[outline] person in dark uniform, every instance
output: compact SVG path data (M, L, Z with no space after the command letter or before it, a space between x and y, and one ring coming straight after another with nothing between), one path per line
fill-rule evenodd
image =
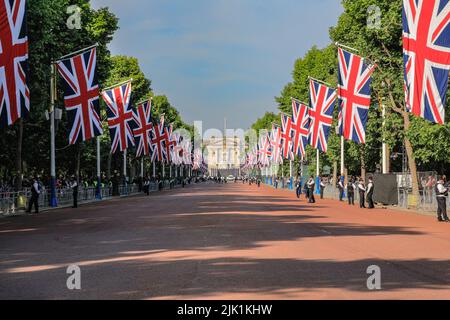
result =
M302 192L301 187L302 189L302 185L301 180L299 177L296 182L296 195L298 199L299 199Z
M435 187L436 196L438 207L437 211L438 221L441 222L450 222L449 217L448 219L446 204L449 190L448 187L445 187L446 184L443 176L437 183Z
M363 179L360 179L359 182L358 187L360 202L360 208L366 208L365 205L365 198L366 188Z
M72 181L70 186L72 190L73 194L73 207L71 208L77 208L78 198L78 183L76 178L74 177L76 176L72 176Z
M339 197L339 201L343 201L344 188L343 181L343 177L341 176L339 176L338 181Z
M324 197L324 191L326 186L324 180L322 176L320 179L320 199L323 199Z
M374 186L373 178L371 177L369 177L367 189L367 196L368 208L371 209L375 208L373 200Z
M354 182L355 184L354 178L351 178L348 183L347 186L347 190L348 204L350 205L354 205L354 197L355 187Z
M315 187L315 181L313 176L311 176L308 182L308 189L309 199L309 203L315 203L314 191Z
M261 184L261 180L259 177L257 180L257 185L259 189Z
M39 207L38 203L40 191L40 188L37 177L33 178L33 182L31 188L31 197L28 208L27 213L31 213L32 208L34 205L35 209L35 213L39 213Z

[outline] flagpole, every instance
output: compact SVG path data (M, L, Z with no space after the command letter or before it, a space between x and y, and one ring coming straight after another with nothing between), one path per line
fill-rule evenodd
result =
M290 190L294 189L293 188L293 160L290 160Z
M312 80L314 81L325 85L331 88L331 89L335 89L336 88L332 87L332 85L326 82L312 77L307 77L310 79L308 80Z
M101 183L101 149L100 136L98 136L96 137L97 149L97 188L96 193L97 193L96 197L99 201L100 200L102 199L101 188L102 190Z
M345 150L345 143L344 136L341 136L341 166L340 170L341 172L341 176L344 176L345 166L344 158Z
M338 43L340 42L335 42L335 45L338 47L342 47L340 48L351 50L357 52L355 53L359 53L359 50L356 49L345 45Z
M156 166L155 161L152 162L153 170L153 178L156 178Z
M108 87L103 89L102 92L106 92L104 91L117 87L122 85L133 81L134 79L132 78L128 80L126 80L124 81L114 85Z
M50 137L50 173L51 177L50 186L50 207L57 207L56 188L56 165L55 136L55 112L56 90L56 67L55 63L52 63L51 66L50 94Z
M316 158L316 194L320 194L320 159L320 153L319 149L317 149Z
M99 44L97 43L93 45L79 50L73 52L63 56L59 58L56 62L57 63L61 62L63 60L81 53L89 50L93 48L98 47Z
M127 163L127 150L126 148L123 152L123 167L124 183L125 191L127 195Z
M144 176L144 159L142 156L140 166L140 177L143 178Z

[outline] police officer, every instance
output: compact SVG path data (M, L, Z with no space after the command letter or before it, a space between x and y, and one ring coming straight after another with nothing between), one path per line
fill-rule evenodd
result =
M338 179L339 198L339 201L343 201L344 187L342 180L343 180L343 177L340 176Z
M296 195L299 200L302 190L301 192L302 184L301 178L298 178L296 182Z
M31 211L34 204L35 209L35 213L39 213L38 201L39 199L40 190L40 186L38 182L38 180L35 176L35 178L33 178L33 182L31 188L31 197L28 208L27 213L31 213Z
M365 198L366 188L364 182L362 178L360 178L359 181L358 188L359 192L360 204L360 208L366 208L365 205Z
M326 186L324 180L322 176L320 179L320 199L323 199L324 197L324 191Z
M367 197L368 207L369 209L373 209L374 207L373 197L374 189L374 184L372 176L371 178L370 176L368 180L367 191Z
M72 190L73 194L73 207L71 208L77 208L78 196L78 183L76 178L74 177L76 176L72 176L72 181L70 186Z
M347 190L348 204L350 205L354 205L354 195L355 189L354 180L355 179L351 178L348 183L347 186Z
M311 176L308 182L308 189L309 199L309 203L315 203L314 191L315 187L315 181L313 176Z
M436 196L438 207L437 211L438 221L441 222L449 222L449 219L447 215L446 208L446 203L448 195L449 190L445 185L445 181L443 176L437 183L435 187Z

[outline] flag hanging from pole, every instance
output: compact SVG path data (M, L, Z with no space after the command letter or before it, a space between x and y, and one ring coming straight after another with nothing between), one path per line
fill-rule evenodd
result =
M371 101L371 92L370 85L372 80L371 76L376 66L364 64L364 58L346 51L338 47L338 96L339 118L339 129L340 133L345 139L353 141L360 144L365 144L366 128L369 109Z
M446 0L403 0L403 43L404 69L404 85L407 110L415 115L426 119L434 123L444 124L445 118L445 105L449 74L450 64L450 2Z
M282 129L281 137L282 141L282 155L284 159L289 160L294 160L294 155L292 145L293 140L292 137L292 130L293 128L292 123L292 119L291 117L284 114L281 115Z
M279 164L283 163L281 151L282 149L281 132L281 128L277 126L273 125L272 124L271 145L272 152L271 159L272 163Z
M166 133L164 125L164 116L162 116L159 123L153 127L152 136L151 142L153 151L151 159L154 163L156 161L160 162L164 162L166 158L166 148L165 150Z
M100 118L99 93L99 88L97 80L96 65L96 48L93 48L73 57L61 60L57 64L58 70L64 81L64 102L67 113L70 130L69 137L69 144L73 145L81 141L86 141L103 134L102 124Z
M293 120L293 134L294 132L293 141L293 151L295 155L306 157L306 147L308 143L309 134L310 130L310 124L309 109L307 105L299 102L292 98Z
M133 131L137 147L136 154L138 158L142 156L148 156L152 153L151 135L153 130L152 117L152 104L151 100L142 103L138 105L135 116L137 126Z
M327 153L328 143L328 139L333 119L333 114L337 93L336 95L336 90L330 88L312 79L310 81L310 105L309 114L311 122L310 127L309 144L314 148Z
M0 0L0 128L14 124L19 118L23 118L28 114L30 107L30 94L27 82L28 60L28 45L26 15L27 15L26 0L17 0L13 1L5 0Z
M131 81L111 89L103 92L102 93L103 98L107 105L107 115L112 144L111 153L115 154L118 150L123 151L135 145L133 130L136 126L135 115L130 103L131 97Z

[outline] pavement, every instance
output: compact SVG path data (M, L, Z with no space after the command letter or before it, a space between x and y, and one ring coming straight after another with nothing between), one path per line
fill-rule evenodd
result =
M297 200L294 193L263 186L230 183L223 185L204 183L187 188L161 192L152 195L118 199L85 205L77 209L59 209L36 215L0 219L0 299L295 299L450 299L450 223L437 223L435 218L387 209L362 210L333 200L318 200L316 204L309 204L303 199ZM81 290L68 290L67 285L67 267L75 264L81 269ZM369 266L380 267L381 290L368 290Z

